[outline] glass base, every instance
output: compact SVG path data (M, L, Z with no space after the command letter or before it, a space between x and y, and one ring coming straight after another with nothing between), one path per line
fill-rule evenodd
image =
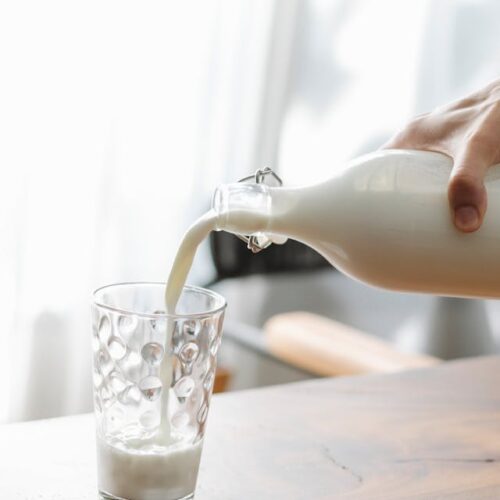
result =
M128 499L120 497L115 496L105 492L99 490L99 496L100 500L137 500L135 499ZM169 500L190 500L194 499L194 493L188 495L181 498L173 499L166 499Z

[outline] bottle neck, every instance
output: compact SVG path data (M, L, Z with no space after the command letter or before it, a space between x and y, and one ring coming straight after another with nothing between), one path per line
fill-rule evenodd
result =
M266 231L272 214L272 201L271 194L268 187L264 185L235 183L236 184L228 184L219 186L216 190L212 202L212 208L215 212L217 216L216 226L218 230L223 230L235 234L248 235Z
M302 225L307 223L307 215L301 208L301 202L304 188L296 188L270 187L263 185L237 183L224 185L217 188L213 198L212 207L217 215L216 230L223 230L240 236L257 235L277 244L283 244L289 236L300 240L300 234L303 229Z

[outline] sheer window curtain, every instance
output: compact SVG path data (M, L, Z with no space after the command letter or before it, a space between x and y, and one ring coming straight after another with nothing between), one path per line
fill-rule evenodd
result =
M0 3L0 162L2 174L0 185L0 302L1 306L0 349L0 422L45 417L91 410L89 291L102 284L120 281L165 279L180 237L190 222L207 208L213 188L219 182L235 179L256 167L261 160L255 153L255 145L261 142L260 126L267 110L262 106L269 69L268 57L279 2L271 1L94 1L80 2L19 0ZM207 251L198 256L190 281L201 284L212 276Z
M411 117L479 88L500 75L500 33L498 26L500 3L493 0L425 0L409 2L394 0L307 0L300 2L293 46L292 69L278 152L280 173L288 184L311 182L325 178L351 158L376 149Z
M300 0L124 1L4 0L0 2L0 258L0 421L27 419L90 410L89 294L95 286L121 280L165 280L178 240L188 224L207 207L214 185L233 180L264 165L277 167L287 184L309 182L326 177L347 159L376 148L408 118L473 89L500 74L500 39L497 28L500 5L492 0L424 0L415 3L396 0ZM190 281L201 284L212 276L206 248L198 255Z

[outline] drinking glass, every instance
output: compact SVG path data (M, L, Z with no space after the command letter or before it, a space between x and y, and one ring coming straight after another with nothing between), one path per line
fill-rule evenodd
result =
M103 499L122 500L185 500L193 498L196 482L206 422L215 375L217 353L221 339L223 319L226 303L223 297L211 291L193 286L184 286L175 314L167 314L164 301L165 283L124 283L102 287L94 292L92 309L93 323L92 341L94 401L97 436L97 460L99 493Z

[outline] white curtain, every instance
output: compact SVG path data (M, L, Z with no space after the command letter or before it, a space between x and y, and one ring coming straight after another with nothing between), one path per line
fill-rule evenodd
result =
M328 176L337 168L353 157L376 149L410 118L479 88L500 75L500 2L493 0L426 0L412 1L390 0L308 0L300 3L294 47L288 101L283 123L279 152L279 169L286 183L312 182Z
M258 139L262 114L260 102L267 74L267 57L276 7L275 1L131 1L3 0L0 4L0 234L0 422L43 417L90 410L90 293L93 288L110 282L165 279L178 242L187 225L208 207L215 184L240 177L255 168L254 144ZM210 261L205 249L198 259L190 281L200 284L211 277Z

